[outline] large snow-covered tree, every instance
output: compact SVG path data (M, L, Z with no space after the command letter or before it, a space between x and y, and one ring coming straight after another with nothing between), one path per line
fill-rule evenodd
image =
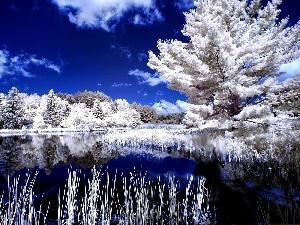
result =
M3 128L8 129L21 129L25 124L24 111L23 102L20 96L18 89L14 87L12 87L5 99L1 102L2 104L2 114Z
M300 22L289 27L288 18L280 19L280 8L281 0L273 0L263 7L260 0L199 0L195 2L195 8L185 14L186 23L182 31L183 35L187 37L189 41L185 42L178 40L159 40L157 46L159 50L158 56L150 50L148 66L157 71L168 81L168 88L184 93L188 97L190 102L201 107L197 107L194 111L201 115L202 119L223 117L230 118L240 113L244 108L264 100L266 95L280 73L279 69L280 65L290 62L300 56Z

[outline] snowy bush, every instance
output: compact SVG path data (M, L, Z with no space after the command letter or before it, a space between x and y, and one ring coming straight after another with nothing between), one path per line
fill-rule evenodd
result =
M71 110L69 115L67 118L63 119L60 125L65 128L78 129L92 129L101 127L104 125L102 121L94 116L91 109L87 108L84 103L76 103L71 106Z
M104 118L105 123L110 127L130 127L134 128L141 124L140 115L137 111L133 109L127 108L126 110L120 111L115 112L117 113L112 114L109 116Z

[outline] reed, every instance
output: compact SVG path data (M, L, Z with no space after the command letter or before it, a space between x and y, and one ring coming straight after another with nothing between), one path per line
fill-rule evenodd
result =
M208 201L209 195L207 190L204 185L206 179L199 177L187 176L186 182L180 182L175 179L174 175L166 175L155 177L148 176L147 173L137 173L133 170L128 177L117 171L113 177L107 172L102 172L94 167L92 170L92 175L83 189L82 188L84 182L80 180L80 170L69 170L69 175L65 186L58 195L59 206L50 206L58 208L58 212L57 225L63 225L80 224L84 225L109 224L120 224L128 225L135 224L139 225L158 224L215 224L213 212L209 212ZM37 174L37 172L32 176L28 173L26 181L18 193L19 177L14 178L12 182L8 185L9 197L8 202L4 203L3 195L0 201L1 208L0 213L0 225L27 225L31 224L38 225L47 223L47 212L41 212L41 204L37 210L33 198L34 194L33 189ZM85 193L79 193L81 189Z

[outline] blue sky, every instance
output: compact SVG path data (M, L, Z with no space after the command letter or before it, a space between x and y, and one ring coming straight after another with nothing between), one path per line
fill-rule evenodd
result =
M45 94L52 88L56 92L74 93L86 90L103 92L114 99L124 98L131 103L135 101L144 104L151 105L162 100L174 103L178 100L186 101L186 97L178 92L167 89L165 81L159 74L147 67L148 55L148 49L157 52L156 44L159 39L184 39L180 31L184 23L183 13L193 6L193 1L187 0L0 0L0 92L5 93L13 86L17 87L21 92ZM291 25L300 19L300 0L283 0L282 11L282 16L290 15ZM300 66L300 60L292 66L297 70ZM284 68L289 71L289 66Z

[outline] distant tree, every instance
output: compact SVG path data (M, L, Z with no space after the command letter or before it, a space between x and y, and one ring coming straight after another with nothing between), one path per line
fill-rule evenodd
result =
M93 106L95 98L96 99L97 99L101 102L108 101L106 102L112 101L110 97L101 92L83 91L85 92L77 92L74 96L77 103L85 103L87 107L91 109Z
M18 89L14 87L12 87L5 99L2 103L2 112L3 128L8 129L20 129L24 126L26 121L24 117L24 112L23 103L19 93Z
M66 128L77 129L92 129L96 128L101 127L103 126L103 122L99 119L95 118L95 117L92 112L92 109L87 108L85 104L83 103L76 103L72 105L71 106L71 111L68 117L64 118L61 123L61 126Z
M118 103L115 101L114 100L111 104L111 109L113 114L114 113L118 112L119 108L118 110Z
M96 119L97 118L103 120L104 118L104 112L103 112L101 104L99 100L97 99L95 99L94 102L92 110L92 112Z
M161 124L182 124L182 123L185 113L170 113L166 114L157 114L156 117L156 123Z
M114 101L113 108L115 107L116 108L112 110L114 111L124 111L130 108L130 104L126 101L128 100L122 99L117 99Z
M194 2L196 7L185 14L186 23L181 33L189 38L187 43L177 40L159 40L157 46L160 52L157 56L150 50L148 66L157 71L168 81L168 88L182 92L188 97L190 102L200 106L193 112L200 115L201 119L222 118L231 118L241 112L244 108L267 100L266 95L280 74L279 69L280 65L287 63L299 57L300 22L292 26L288 26L288 18L280 20L278 7L282 0L274 0L262 8L260 0L199 0Z
M107 122L107 125L113 127L130 127L134 128L138 126L141 122L140 118L140 114L135 110L131 108L127 108L126 110L122 110L118 111L117 112L110 115L110 116L105 118Z
M3 122L4 124L3 117L3 111L5 96L3 93L0 93L0 129L4 128L3 127Z
M156 114L155 109L149 106L144 106L135 102L131 104L131 107L137 111L140 115L141 121L145 123L153 122L155 118Z
M67 101L62 100L58 97L55 94L53 90L50 90L46 98L46 102L45 109L43 113L43 116L45 124L48 124L52 126L53 127L59 127L60 124L63 119L63 118L68 116L70 112L70 107Z
M277 89L271 96L267 96L270 98L271 105L273 109L275 116L280 112L288 114L291 116L300 117L300 73L299 73L294 76L294 77L289 79L282 83L281 88L277 88Z
M60 93L56 93L56 96L60 97L62 100L66 100L70 105L75 103L77 102L74 95L66 93L64 93L58 92Z
M39 95L35 94L30 95L23 93L19 93L22 95L22 99L24 104L24 116L28 122L29 124L33 124L33 118L37 116L39 109L41 101L41 97Z

